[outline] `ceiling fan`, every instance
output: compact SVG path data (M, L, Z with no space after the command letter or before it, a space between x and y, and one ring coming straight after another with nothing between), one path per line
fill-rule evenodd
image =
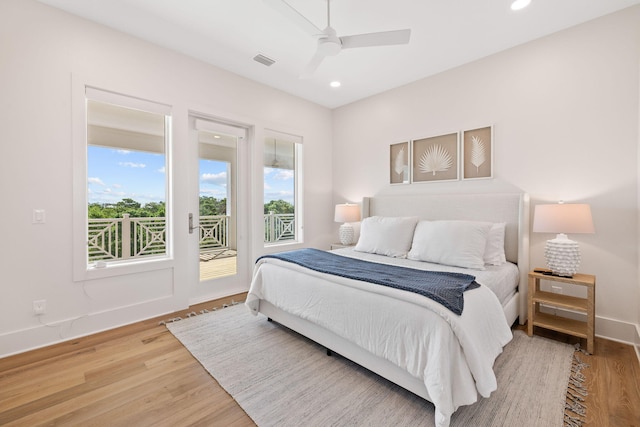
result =
M317 38L317 49L314 55L299 77L302 78L307 78L311 77L326 56L333 56L338 54L342 49L403 44L409 43L411 30L407 29L354 35L338 37L336 31L331 27L330 14L330 0L327 0L327 26L323 31L301 14L284 0L264 0L264 2L279 12L306 32Z

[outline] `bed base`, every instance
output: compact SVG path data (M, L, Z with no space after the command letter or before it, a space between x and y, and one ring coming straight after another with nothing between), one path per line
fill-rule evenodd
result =
M276 322L302 335L323 346L327 349L327 354L334 352L375 373L409 391L429 401L431 399L422 380L413 376L390 362L369 352L320 326L281 310L265 300L261 300L259 312Z
M328 357L334 352L373 372L428 401L431 401L423 381L417 378L390 362L369 352L322 327L281 310L267 301L261 299L259 312L266 316L268 321L274 321L310 339L326 348ZM519 296L517 292L503 307L508 324L512 326L518 319Z
M509 326L513 325L519 318L519 312L520 304L519 306L520 299L520 295L517 291L510 299L503 304L503 310Z

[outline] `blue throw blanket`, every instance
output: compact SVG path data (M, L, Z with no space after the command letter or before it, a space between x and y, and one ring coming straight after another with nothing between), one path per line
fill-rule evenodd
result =
M363 260L346 257L328 252L315 249L301 249L291 251L261 256L257 261L263 258L274 258L293 263L320 272L372 283L412 292L425 296L441 304L456 314L460 315L464 307L464 291L480 287L473 276L461 273L418 270L400 266L380 264Z

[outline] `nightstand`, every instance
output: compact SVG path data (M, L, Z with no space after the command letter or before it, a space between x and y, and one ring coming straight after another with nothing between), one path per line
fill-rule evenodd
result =
M354 244L346 245L339 243L332 243L331 246L331 250L345 248L356 246Z
M529 288L528 303L528 335L533 336L533 327L536 326L587 339L587 353L594 354L595 306L595 288L596 280L595 276L586 274L576 274L571 278L541 274L531 271L528 275ZM540 280L545 280L587 287L587 298L582 298L548 292L540 290ZM586 322L540 312L540 304L553 307L571 310L586 314L587 318Z

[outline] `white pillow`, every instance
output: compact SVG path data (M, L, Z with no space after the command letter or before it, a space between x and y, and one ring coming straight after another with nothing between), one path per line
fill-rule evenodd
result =
M414 231L419 218L415 217L388 217L373 216L364 219L361 224L360 237L354 249L356 251L379 254L399 258L406 258L407 253L411 247Z
M506 258L504 249L505 231L506 223L493 223L489 231L484 256L484 263L490 265L501 265L506 263Z
M411 249L408 254L409 259L479 270L484 270L484 256L488 235L492 224L487 222L461 221L420 221L416 227Z

